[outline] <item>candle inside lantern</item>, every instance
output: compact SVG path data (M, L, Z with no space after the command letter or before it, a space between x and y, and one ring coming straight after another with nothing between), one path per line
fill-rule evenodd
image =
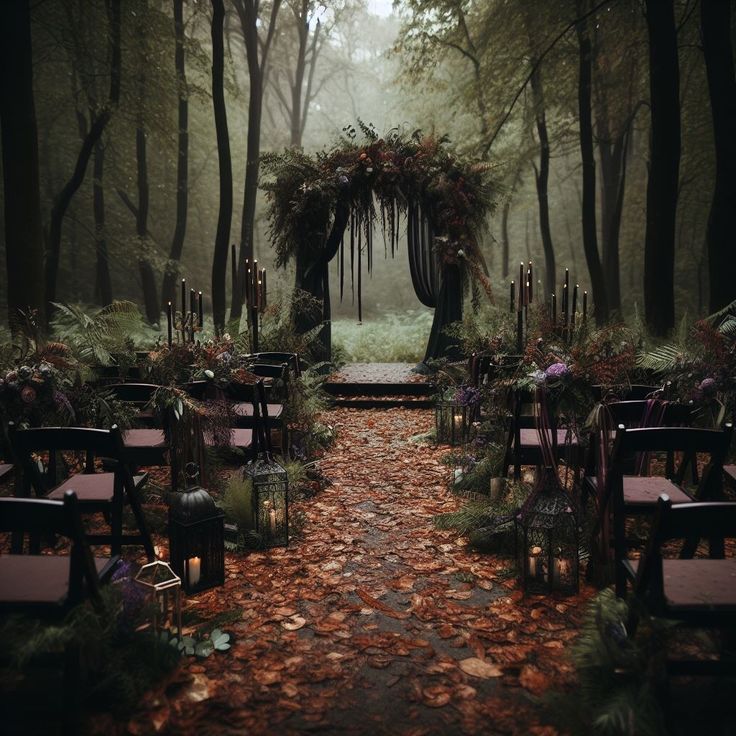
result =
M187 578L189 586L195 586L199 583L201 575L201 558L197 556L187 559Z
M270 533L272 537L275 536L277 523L277 518L276 511L273 507L269 511L269 521Z
M537 562L541 562L540 558L542 551L541 547L535 546L531 548L528 560L529 570L529 577L534 578L541 577L543 571L542 565Z
M562 579L566 578L569 573L569 561L561 558L554 558L553 560L552 579L554 584L559 584Z

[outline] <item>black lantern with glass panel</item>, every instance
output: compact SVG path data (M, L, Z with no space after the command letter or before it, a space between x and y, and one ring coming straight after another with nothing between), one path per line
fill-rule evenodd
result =
M224 584L224 514L216 505L211 495L203 488L196 484L198 473L196 465L190 463L187 467L189 486L185 491L174 494L170 504L169 517L170 562L173 569L181 578L184 590L191 594Z
M255 427L254 434L255 458L244 466L242 470L245 479L252 483L252 492L251 496L255 529L262 547L288 546L289 536L288 480L287 471L273 458L268 422L267 407L263 385L260 381L256 386L254 406Z
M515 518L517 562L522 588L525 594L544 594L554 592L573 594L578 593L579 565L579 529L577 516L570 497L560 484L555 467L547 466L542 469L542 474L531 494Z

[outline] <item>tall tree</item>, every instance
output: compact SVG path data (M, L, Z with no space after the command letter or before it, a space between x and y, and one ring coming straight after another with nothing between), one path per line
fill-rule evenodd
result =
M136 160L138 203L136 215L136 232L138 240L138 263L144 300L146 317L150 324L158 323L160 315L155 275L149 255L150 245L148 237L148 219L150 200L147 148L147 134L145 122L146 94L146 71L149 61L147 50L148 39L147 30L147 0L143 0L139 9L137 35L138 47L137 92L136 131Z
M734 59L731 38L731 9L729 0L701 0L701 31L711 105L716 163L716 178L706 234L710 283L710 311L715 312L736 299L736 255L733 244L736 231L736 211L733 194L736 178L736 81L734 73Z
M675 227L679 180L679 168L681 149L681 133L679 99L679 66L673 0L646 0L646 18L649 42L651 130L649 174L647 186L647 206L644 265L644 300L646 321L654 334L664 336L674 327L674 281Z
M4 188L4 216L8 290L7 301L10 326L14 328L18 310L34 309L42 311L44 306L42 233L41 224L37 132L33 87L32 48L29 0L9 0L0 4L0 127Z
M175 228L162 285L162 306L164 310L168 301L175 302L176 292L176 282L186 234L188 207L188 131L189 106L185 64L183 6L185 0L173 0L175 35L175 66L178 100L178 134L176 213Z
M63 220L72 199L84 181L89 160L99 139L112 116L113 111L119 102L120 94L121 60L121 0L110 0L108 5L109 23L110 71L110 84L107 103L94 112L87 133L78 153L73 173L55 198L51 211L48 234L45 273L45 283L47 306L47 317L50 316L51 304L56 298L57 279L60 257Z
M219 171L219 210L212 268L212 286L213 316L216 331L220 332L224 329L226 310L226 276L228 256L228 243L230 232L233 204L232 181L232 168L224 90L224 26L225 10L223 0L211 0L213 11L211 27L212 51L212 96L217 140Z
M281 0L271 0L267 21L262 17L260 0L233 0L239 19L245 47L249 78L249 96L247 141L244 195L241 225L241 238L238 259L238 275L242 272L246 259L253 259L253 240L260 160L261 124L268 58L274 36ZM236 287L232 296L231 319L240 319L242 307L240 295L240 277L234 280Z
M591 102L592 92L592 50L581 3L578 1L578 16L582 18L576 26L579 48L578 106L579 112L580 142L582 162L582 216L583 246L591 282L596 323L600 325L607 321L609 314L607 291L598 250L596 218L596 170L594 152Z

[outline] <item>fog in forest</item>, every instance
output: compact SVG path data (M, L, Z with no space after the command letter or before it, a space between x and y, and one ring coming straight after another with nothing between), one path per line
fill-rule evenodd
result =
M494 212L488 221L482 247L495 295L502 301L520 261L533 261L544 284L545 242L554 258L558 285L566 267L581 288L592 290L582 231L583 185L579 119L581 33L590 47L590 92L596 184L595 222L598 254L609 291L609 309L630 316L642 308L647 187L650 152L649 64L646 22L640 2L448 2L369 0L284 0L276 3L224 2L224 90L232 167L232 219L227 242L241 244L247 145L254 69L249 68L246 35L255 32L259 55L268 43L268 58L261 68L260 156L292 146L313 153L339 144L346 126L364 123L382 136L395 127L446 136L457 152L490 165L496 182ZM86 137L104 109L110 116L85 165L84 177L62 217L55 300L92 305L123 298L143 305L146 278L152 304L164 305L163 280L167 269L209 295L220 199L217 137L213 112L212 21L214 4L200 0L181 3L185 81L177 83L175 2L125 0L121 7L121 63L119 99L110 104L110 5L100 0L47 0L30 4L43 240L48 253L49 223L61 193L74 172ZM691 2L676 2L682 135L675 241L674 291L677 317L707 313L709 288L705 236L715 177L711 113L698 22ZM363 275L364 317L421 307L413 292L403 238L395 259L384 259L383 235L376 231L374 273ZM264 192L258 191L253 232L253 255L269 269L270 287L288 293L294 284L293 270L275 269ZM188 147L186 225L180 257L170 261L177 220L178 104L186 101ZM358 320L349 281L341 304L337 278L331 278L333 316ZM0 278L0 302L5 306L8 274ZM147 192L147 215L142 223L140 189Z

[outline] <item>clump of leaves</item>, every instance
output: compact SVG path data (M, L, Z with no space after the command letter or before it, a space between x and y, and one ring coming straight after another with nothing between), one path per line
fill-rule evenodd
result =
M195 656L199 658L207 658L216 651L225 651L229 650L231 646L230 639L230 634L224 632L218 628L213 629L208 638L198 638L191 635L184 635L180 637L172 632L165 630L160 633L160 639L162 643L171 647L183 654L189 656Z
M657 693L666 675L664 664L667 636L672 626L663 622L643 621L633 638L628 635L625 623L628 616L628 605L609 590L604 590L592 601L585 618L581 633L572 650L572 661L577 671L578 683L573 692L553 695L550 700L552 707L566 728L573 734L597 734L608 736L616 736L634 733L646 736L663 736L667 731Z
M252 529L254 525L253 509L252 502L253 488L252 479L237 471L230 478L224 492L221 505L228 518L235 522L240 530Z
M114 301L113 303L97 310L87 309L79 305L54 304L57 310L51 325L53 331L61 341L71 346L81 362L106 366L115 364L115 354L126 354L131 358L137 344L152 342L156 334L144 321L136 305L127 301Z

